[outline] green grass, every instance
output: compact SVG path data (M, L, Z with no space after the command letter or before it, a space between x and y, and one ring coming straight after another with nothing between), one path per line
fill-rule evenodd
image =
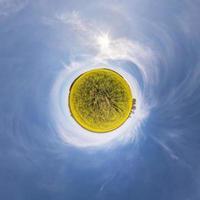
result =
M70 90L69 101L69 105L71 113L73 117L80 125L88 130L95 132L108 132L113 130L117 128L123 124L127 119L130 115L135 103L135 99L133 99L130 87L126 81L122 76L115 72L111 70L105 69L96 69L87 72L78 77L73 83Z

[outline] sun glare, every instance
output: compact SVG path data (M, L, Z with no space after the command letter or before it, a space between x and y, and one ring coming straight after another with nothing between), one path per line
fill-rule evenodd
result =
M97 37L97 42L101 49L101 50L105 50L109 48L110 44L110 42L111 42L108 34L104 33L105 34L101 34L101 35Z

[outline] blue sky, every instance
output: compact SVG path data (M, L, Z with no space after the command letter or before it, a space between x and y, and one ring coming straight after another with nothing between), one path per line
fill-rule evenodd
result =
M199 17L200 4L199 0L167 1L135 0L95 1L37 0L33 1L25 0L0 0L0 156L0 199L9 200L67 200L113 200L134 200L200 200L200 123L200 26ZM71 81L81 73L89 69L103 66L114 69L123 74L130 82L137 101L136 111L127 124L116 132L106 135L98 135L85 131L75 123L68 112L67 102L66 98ZM101 42L108 38L106 45Z

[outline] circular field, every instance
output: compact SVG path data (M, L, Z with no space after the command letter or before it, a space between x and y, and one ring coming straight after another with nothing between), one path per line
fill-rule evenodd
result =
M133 99L132 95L131 90L126 80L119 74L113 70L107 69L101 68L103 69L95 69L84 73L74 80L71 86L69 96L69 106L72 117L76 120L76 122L84 128L90 131L94 132L103 133L111 131L116 129L122 125L126 121L130 115L132 111L133 106Z

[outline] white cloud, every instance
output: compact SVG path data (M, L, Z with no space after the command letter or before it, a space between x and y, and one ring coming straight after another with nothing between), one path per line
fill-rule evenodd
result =
M115 141L120 141L121 143L134 140L139 132L140 126L148 116L150 108L147 101L146 103L140 87L135 77L127 72L125 66L113 66L108 60L120 60L129 61L135 64L140 71L146 84L151 81L151 78L154 72L154 68L152 68L154 60L154 55L151 49L143 44L132 40L126 37L115 38L111 36L113 35L100 27L102 26L91 20L84 19L78 12L74 11L75 12L56 15L56 18L50 23L59 23L62 25L67 27L67 31L71 28L74 34L72 35L79 41L78 46L74 49L78 51L73 53L73 55L85 56L81 59L76 59L76 57L70 60L68 65L66 65L55 83L52 93L52 99L51 110L53 110L53 115L55 126L57 131L65 142L77 146L86 147L99 146ZM134 114L122 127L108 134L95 134L87 131L75 123L71 116L66 101L70 86L74 79L82 73L93 68L97 68L99 67L110 68L122 74L128 81L133 91L134 96L136 99L136 109Z
M80 50L83 49L82 53L84 54L85 49L91 49L91 54L96 60L100 60L113 59L113 60L120 59L130 61L136 64L140 69L142 73L143 77L146 81L151 81L155 82L156 71L155 56L151 48L137 41L131 40L127 37L113 38L109 31L103 29L103 26L92 20L87 20L82 17L78 11L72 11L74 12L56 15L56 22L62 23L66 25L74 30L75 37L80 40L78 50L80 55ZM95 51L96 55L93 55ZM76 54L76 52L73 53Z
M0 17L3 18L1 17L6 17L12 14L20 11L21 10L27 5L28 1L29 0L0 0Z

